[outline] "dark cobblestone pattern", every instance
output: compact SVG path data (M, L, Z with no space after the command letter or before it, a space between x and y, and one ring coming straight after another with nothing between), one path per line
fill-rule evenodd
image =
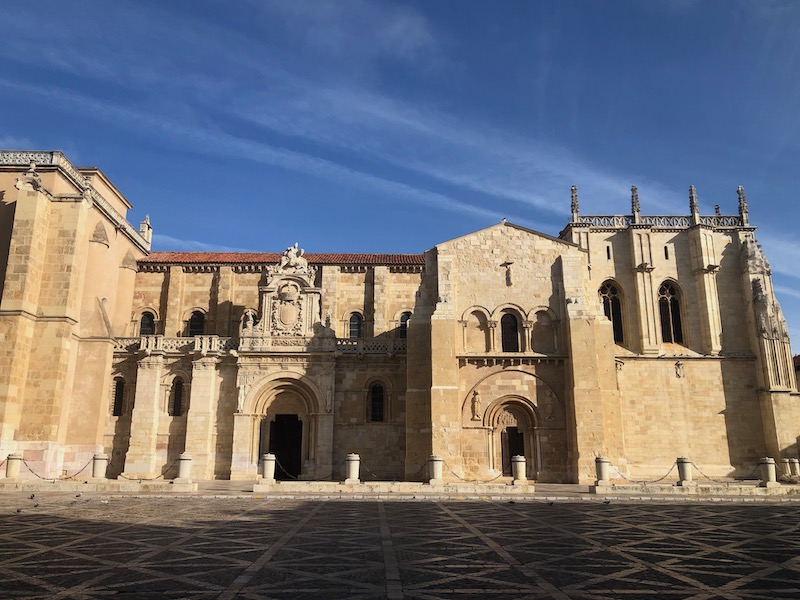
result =
M402 502L160 498L146 499L45 495L35 498L13 494L0 496L0 598L154 599L159 598L223 599L304 598L509 598L610 599L628 598L757 599L800 598L800 517L794 504L751 504L591 502Z

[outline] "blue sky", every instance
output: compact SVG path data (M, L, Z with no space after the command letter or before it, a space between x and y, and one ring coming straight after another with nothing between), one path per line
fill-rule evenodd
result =
M133 223L149 212L155 229L154 249L278 251L297 240L309 252L421 252L437 243L498 222L502 218L554 235L568 219L570 184L578 185L583 214L627 214L630 209L630 184L637 184L644 214L687 214L687 186L696 185L702 213L736 213L736 185L745 186L753 224L772 264L779 296L796 340L800 334L800 244L796 230L800 215L800 2L713 0L588 1L582 2L433 0L398 2L383 0L302 0L45 2L3 4L0 8L0 148L61 149L75 164L99 166L134 204Z

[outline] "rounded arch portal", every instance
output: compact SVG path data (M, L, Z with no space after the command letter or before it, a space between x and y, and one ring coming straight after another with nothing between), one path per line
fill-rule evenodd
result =
M256 386L246 405L250 407L250 452L257 464L267 452L276 455L276 479L298 479L306 477L314 477L319 445L319 418L321 410L320 391L302 375L283 373L276 377L266 379Z

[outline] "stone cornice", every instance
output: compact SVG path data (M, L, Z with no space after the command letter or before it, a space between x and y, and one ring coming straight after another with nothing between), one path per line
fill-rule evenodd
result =
M132 225L112 206L110 202L94 189L89 182L70 162L60 151L49 152L35 151L0 151L0 166L12 166L29 165L34 162L37 166L46 166L55 167L81 191L87 194L94 206L110 220L112 224L134 243L142 252L149 253L150 245Z

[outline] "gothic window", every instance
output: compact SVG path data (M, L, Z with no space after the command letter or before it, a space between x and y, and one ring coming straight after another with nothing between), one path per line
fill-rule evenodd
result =
M349 320L349 339L358 339L362 337L362 328L363 320L362 316L358 313L351 313Z
M153 313L148 311L142 313L140 321L139 334L140 336L151 335L155 335L155 317Z
M624 341L624 334L622 318L621 299L620 291L618 286L615 282L608 280L602 285L599 291L603 306L605 316L612 322L613 328L613 334L615 343L622 344Z
M402 339L406 339L407 337L408 322L411 316L411 312L405 312L400 316L398 337Z
M510 313L507 313L502 316L500 324L501 326L502 350L504 352L519 352L519 341L518 324L516 316Z
M112 416L118 417L123 415L125 408L124 404L125 386L124 378L119 377L114 378L114 391L112 409Z
M385 394L383 385L376 383L369 388L369 409L368 420L372 422L381 422L385 421Z
M188 324L188 335L191 337L203 335L205 331L205 315L199 311L194 311L191 315Z
M679 295L675 285L669 282L663 282L659 289L659 307L662 335L663 342L672 342L682 344L683 342L682 326Z
M183 381L180 377L176 377L173 381L170 391L168 406L168 414L171 416L181 416L183 413L183 404L184 388Z

